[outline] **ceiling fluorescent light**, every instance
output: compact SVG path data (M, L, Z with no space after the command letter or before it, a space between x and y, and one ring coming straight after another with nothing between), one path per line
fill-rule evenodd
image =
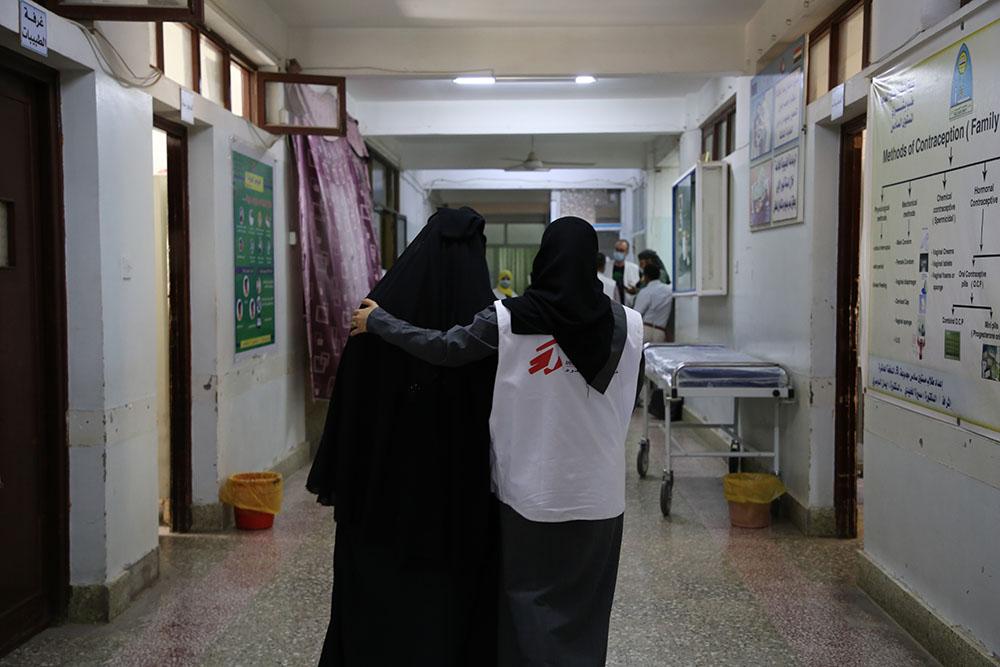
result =
M580 75L575 77L575 83L584 85L596 83L596 78L591 75Z
M453 83L460 85L491 85L496 83L495 77L491 76L460 76L453 79Z

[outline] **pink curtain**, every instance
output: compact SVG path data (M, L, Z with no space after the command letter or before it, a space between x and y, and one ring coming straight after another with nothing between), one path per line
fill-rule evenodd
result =
M367 152L356 122L351 118L346 137L294 136L292 141L298 178L298 201L303 273L304 298L313 398L330 399L342 350L348 338L351 314L380 277L379 255L373 220L373 210L366 158ZM330 113L336 112L329 98L304 85L286 85L286 102L293 116L303 116L312 124L330 126Z

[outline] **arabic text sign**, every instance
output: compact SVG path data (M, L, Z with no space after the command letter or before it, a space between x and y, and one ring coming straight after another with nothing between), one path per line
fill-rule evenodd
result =
M22 47L44 56L48 56L47 39L48 16L45 10L26 0L20 0L19 9L19 26L20 42Z
M751 176L750 190L751 230L758 230L802 220L803 171L804 167L803 150L800 140L804 115L804 82L803 65L804 39L800 39L751 80L751 109L750 144Z

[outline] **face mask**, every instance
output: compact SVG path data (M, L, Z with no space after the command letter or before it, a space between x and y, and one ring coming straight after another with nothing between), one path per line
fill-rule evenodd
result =
M509 288L511 285L511 280L506 278L504 278L499 280L499 285L504 288Z
M614 254L614 258L616 262L620 262L625 260L626 256L626 253L622 251L615 251Z

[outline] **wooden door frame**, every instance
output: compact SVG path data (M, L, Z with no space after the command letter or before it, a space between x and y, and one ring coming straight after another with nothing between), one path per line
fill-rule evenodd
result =
M167 222L169 273L169 335L170 447L170 508L171 530L175 532L190 532L192 517L192 409L190 257L190 235L188 181L188 155L187 132L186 127L154 115L154 127L167 133L168 194L168 218Z
M44 509L47 525L43 531L43 550L51 615L54 620L65 616L69 598L69 459L67 423L68 399L67 327L62 150L62 131L60 119L59 73L5 48L0 47L0 67L33 81L39 88L38 101L42 104L34 120L44 120L38 134L40 144L34 152L38 161L37 198L39 223L37 277L41 299L39 312L41 327L45 383L42 412L39 423L45 427L42 450L49 460L42 468L46 477L40 489L52 489Z
M835 444L835 480L834 497L837 536L841 538L853 538L857 536L857 424L861 397L857 389L858 347L858 319L857 312L860 302L860 247L863 219L861 208L864 187L862 167L864 156L854 144L866 127L866 117L862 116L843 124L841 134L839 211L837 255Z

